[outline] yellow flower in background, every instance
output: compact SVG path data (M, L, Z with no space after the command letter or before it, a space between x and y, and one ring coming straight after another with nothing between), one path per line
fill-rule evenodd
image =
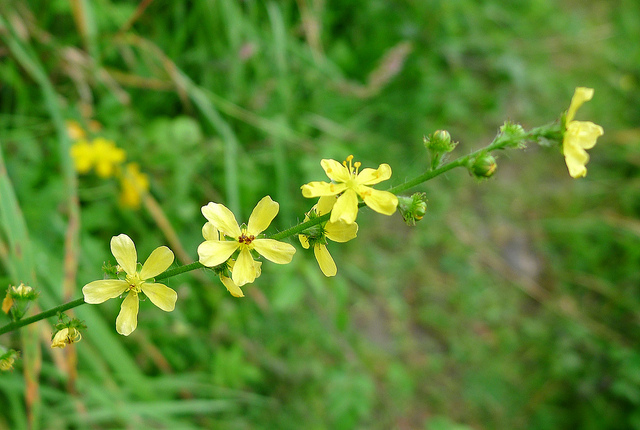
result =
M147 174L141 173L138 163L128 163L121 178L121 186L120 203L124 206L134 209L138 209L140 206L142 194L149 190L149 180Z
M158 247L151 254L139 271L137 269L137 252L133 242L125 233L111 238L111 251L119 265L126 274L125 279L110 279L93 281L83 287L84 299L86 303L98 304L122 294L128 292L121 306L121 310L116 321L116 329L118 333L127 336L133 332L137 326L137 316L139 308L139 294L144 293L154 305L167 312L174 310L178 294L172 289L163 284L153 282L152 278L164 272L173 263L174 255L172 251L165 246Z
M92 148L96 173L101 177L106 178L114 175L116 171L116 167L125 160L126 154L124 150L117 147L113 141L99 137L92 140Z
M99 137L94 139L91 143L84 139L76 141L71 147L71 153L77 173L86 174L94 167L99 177L107 178L117 173L117 169L120 164L124 162L126 155L124 150L117 147L113 141Z
M62 348L66 347L66 345L78 342L82 339L82 335L78 329L73 327L66 327L56 332L52 340L51 347L54 348Z
M367 185L373 185L391 178L391 167L387 164L382 164L376 169L366 168L359 172L360 162L351 163L354 155L350 155L341 165L338 161L327 159L321 160L321 164L327 175L333 182L312 182L301 187L303 196L309 198L327 196L340 195L331 212L331 222L343 221L348 224L355 222L358 211L358 195L362 198L365 204L375 211L387 215L394 214L399 200L393 193L377 190Z
M94 154L93 147L90 143L83 139L81 139L74 143L71 147L71 156L74 162L75 168L77 172L81 174L85 174L89 172L93 166L95 157Z
M578 87L575 91L565 118L565 131L563 141L563 152L570 175L574 178L584 177L587 172L586 165L589 159L586 149L590 149L595 146L597 138L604 134L603 127L588 121L575 121L574 118L576 112L582 104L592 99L594 90L590 88Z
M218 266L216 271L219 276L221 281L232 296L237 297L244 297L244 294L241 289L227 274L231 273L235 265L235 260L229 260L221 265L222 267ZM202 233L205 240L218 241L224 240L224 235L217 230L211 222L206 222L203 227ZM261 273L261 262L256 261L254 267L256 271L255 278L259 277Z
M214 227L232 240L205 240L198 248L199 262L205 266L210 267L216 267L228 261L237 249L239 254L232 269L232 280L238 286L253 282L259 272L251 252L254 250L268 260L278 264L287 264L291 261L296 249L291 245L271 239L258 238L258 235L268 227L279 211L279 204L266 195L256 206L251 214L247 225L239 226L232 212L223 205L211 202L207 205L202 207L202 212L205 217Z
M357 223L348 224L340 220L335 222L330 221L313 226L307 231L298 236L302 246L306 249L313 247L315 257L323 274L328 277L337 275L337 267L326 246L326 238L336 242L346 242L355 238L357 234L358 228ZM305 217L305 222L313 218L318 217L330 212L335 204L336 200L335 196L328 196L326 197L321 197L318 202Z
M86 133L82 126L78 122L74 120L67 120L66 123L67 133L71 140L78 140L86 138Z

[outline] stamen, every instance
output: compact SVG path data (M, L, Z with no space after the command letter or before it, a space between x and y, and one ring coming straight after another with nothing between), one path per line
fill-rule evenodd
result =
M357 176L357 170L361 164L359 161L352 165L352 161L354 157L353 155L349 155L343 163L342 163L344 167L348 169L349 174L352 175L354 174L354 165L355 165L355 172Z
M358 170L361 165L361 162L356 162L354 163L355 171L355 175L357 176L358 174Z
M251 243L255 238L255 236L253 235L249 235L248 237L244 231L238 239L238 242L242 244L243 243L247 245L251 244Z

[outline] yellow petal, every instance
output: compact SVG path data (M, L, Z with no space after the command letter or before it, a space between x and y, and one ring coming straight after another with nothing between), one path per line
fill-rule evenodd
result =
M139 308L138 294L131 290L122 303L120 312L116 320L116 329L119 334L127 336L135 330L137 326L137 316Z
M361 186L359 190L358 189L360 195L363 199L365 204L375 211L382 214L391 215L396 211L398 200L397 196L392 193L385 191L376 190L372 188Z
M260 277L261 273L261 268L262 262L258 261L254 261L254 267L256 275L255 276L256 278Z
M256 270L254 266L254 261L248 248L244 246L241 250L239 255L232 270L232 278L236 285L240 287L241 286L254 281L256 277Z
M225 276L221 276L220 278L223 284L232 296L237 297L244 297L244 295L241 289L234 283L232 279Z
M347 189L337 200L332 210L330 221L335 222L341 220L349 224L355 222L358 211L358 201L356 192L351 189Z
M167 270L170 267L174 260L174 254L167 246L162 246L155 249L148 258L140 271L139 277L143 280L153 278Z
M321 165L328 177L332 180L336 182L347 182L350 178L350 173L348 169L342 164L335 160L329 159L321 159Z
M62 348L66 347L67 343L67 338L69 335L69 328L65 327L57 332L55 334L51 344L51 348Z
M71 155L73 159L75 168L78 173L83 174L88 173L91 169L94 163L94 156L92 146L85 140L80 140L72 145L71 150Z
M310 246L308 239L308 238L306 235L300 234L298 237L301 244L304 249L308 249Z
M592 122L586 121L573 121L567 124L567 129L565 133L565 140L568 139L572 140L573 144L577 145L585 149L591 149L596 143L598 137L602 136L604 132L602 127Z
M111 251L118 263L128 275L133 275L137 273L136 267L137 263L137 255L135 246L130 237L125 234L121 234L112 238L110 243L111 247Z
M334 194L330 196L321 196L318 202L315 207L317 215L322 215L330 213L337 200L337 198Z
M260 200L252 212L247 225L247 230L248 234L256 236L268 227L279 211L279 204L271 199L270 196L266 196Z
M199 262L205 266L210 267L214 267L226 262L240 245L237 241L217 241L206 241L200 244L197 250L199 257Z
M268 260L278 264L287 264L291 261L296 251L294 247L290 244L271 239L257 239L252 242L257 252Z
M337 194L343 191L347 188L346 184L342 183L337 184L331 183L314 181L304 185L301 187L303 196L307 198L311 198L323 196L332 196Z
M220 240L220 235L218 231L215 227L211 222L206 222L203 227L202 230L202 234L205 240L214 240L216 241Z
M321 270L325 276L330 277L337 275L337 268L333 259L328 251L326 246L321 244L316 244L314 247L314 254Z
M169 312L174 310L177 297L177 293L172 289L163 284L157 283L142 283L141 289L154 305L165 311Z
M365 185L373 185L390 178L392 173L391 168L388 164L381 164L378 169L365 168L361 171L357 177L357 183Z
M85 302L91 304L97 304L102 303L106 300L120 296L124 292L126 291L129 286L127 282L123 280L113 279L109 279L107 280L97 280L85 285L82 290L83 292Z
M590 88L581 87L577 87L572 98L566 117L566 123L571 122L575 116L576 111L587 101L591 100L594 94L594 90Z
M349 224L339 221L334 223L328 222L325 227L325 233L327 238L333 241L338 242L346 242L355 238L357 234L358 228L358 224L356 223Z
M589 160L589 156L586 151L579 146L573 144L572 142L565 139L563 146L563 152L565 157L565 161L571 177L576 178L583 177L587 174L586 164Z
M233 213L223 205L211 202L207 205L202 207L202 212L206 219L212 223L215 227L226 235L233 238L237 238L241 235L241 231Z

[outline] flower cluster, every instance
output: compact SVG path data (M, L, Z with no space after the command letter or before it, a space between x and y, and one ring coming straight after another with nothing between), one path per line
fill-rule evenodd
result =
M148 176L140 171L139 166L135 163L124 164L126 160L126 152L112 141L98 135L89 141L86 131L75 121L67 121L67 133L74 142L71 148L71 155L77 172L81 174L89 174L93 169L100 178L107 178L114 177L119 179L121 188L120 203L125 207L135 209L140 208L141 196L149 190L149 181ZM89 129L93 132L99 131L100 127L92 120Z

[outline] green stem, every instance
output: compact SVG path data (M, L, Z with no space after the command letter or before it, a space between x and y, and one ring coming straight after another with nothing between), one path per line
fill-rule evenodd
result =
M8 332L13 331L19 328L41 320L47 318L54 316L58 314L58 312L63 312L68 310L79 306L85 303L83 298L79 298L74 300L50 309L42 312L33 316L10 323L0 328L0 335Z
M186 265L180 266L170 270L168 270L159 275L154 278L156 281L168 278L197 269L204 268L205 266L198 262L194 262Z

